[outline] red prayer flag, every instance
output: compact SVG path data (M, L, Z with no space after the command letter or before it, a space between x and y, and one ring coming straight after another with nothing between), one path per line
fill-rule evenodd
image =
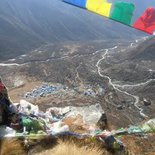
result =
M140 16L134 24L133 27L140 30L144 31L151 34L155 34L155 8L151 7L149 8L147 8L143 15Z

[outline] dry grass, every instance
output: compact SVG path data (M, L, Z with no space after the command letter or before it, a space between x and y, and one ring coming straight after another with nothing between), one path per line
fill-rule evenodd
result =
M86 140L82 141L84 140L69 139L66 136L64 140L63 138L57 140L55 139L47 139L43 140L35 145L33 145L29 148L31 148L29 151L29 155L109 155L109 153L105 150L107 149L102 149L97 145L93 145L89 143L93 143L91 142ZM5 139L1 141L1 148L0 155L27 155L27 152L21 142L22 142L21 140L11 139Z
M35 155L103 155L103 151L103 150L101 151L98 147L90 148L90 149L85 146L81 147L78 146L73 143L66 142L59 140L58 144L54 147L45 151L45 150L39 153L32 154ZM107 155L107 153L104 154L105 155Z
M117 152L113 153L106 150L104 144L97 140L88 138L80 139L74 138L76 137L66 136L62 136L57 139L57 138L48 138L40 140L35 140L29 141L30 147L26 151L23 145L22 140L12 139L5 139L1 141L0 146L0 155L27 155L29 151L29 155L145 155L154 155L155 153L154 146L155 142L155 138L153 134L144 139L145 138L138 137L133 135L129 136L123 136L121 139L125 145L126 147L126 151L124 152Z
M0 143L0 155L26 155L26 152L23 145L20 143L22 142L16 139L3 139L5 140L1 140Z
M74 137L70 136L60 136L59 139L48 139L41 141L39 145L38 144L32 148L29 152L29 155L109 155L109 152L104 148L103 143L98 142L100 141L89 139L91 138L78 139Z

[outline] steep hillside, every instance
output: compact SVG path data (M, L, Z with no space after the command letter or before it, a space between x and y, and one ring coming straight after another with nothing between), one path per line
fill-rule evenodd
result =
M25 93L31 91L38 86L45 82L51 83L55 85L59 84L69 88L62 93L53 95L46 98L40 98L31 102L39 105L42 108L59 105L59 106L74 105L88 105L96 103L100 103L105 111L107 112L109 121L115 126L119 127L142 121L143 119L140 113L140 109L137 104L141 102L144 96L152 100L152 105L148 107L143 106L149 118L154 116L153 110L155 109L154 103L153 92L151 92L151 88L153 88L153 80L149 81L152 74L147 68L147 64L150 64L150 69L153 69L153 63L152 65L147 60L144 64L143 61L132 60L130 56L132 52L136 49L141 42L147 38L145 38L140 41L137 40L131 43L126 41L119 40L105 41L99 41L83 43L79 42L79 43L50 44L41 47L33 51L26 55L21 55L15 59L4 62L0 68L2 78L5 78L6 85L15 89L10 89L11 97L14 102L18 102L19 99L24 97ZM148 86L149 87L149 94L139 93L145 90ZM124 88L124 85L129 85L129 87ZM123 110L118 110L120 106ZM152 84L150 88L148 85ZM117 113L117 119L115 116ZM151 106L152 110L150 111ZM36 85L35 87L34 81Z
M155 39L154 37L141 42L137 47L133 42L130 46L130 48L126 48L125 50L122 50L117 53L109 53L107 60L102 62L101 64L102 68L101 73L111 78L113 86L115 86L117 91L129 97L129 96L134 98L138 106L140 111L143 109L145 114L146 112L150 117L154 117L155 103L154 90L155 92L155 43ZM145 105L143 101L145 97L150 103L149 107Z
M74 41L102 40L106 39L119 38L124 38L128 40L143 34L140 32L118 23L104 18L94 14L62 2L61 0L12 0L7 0L3 1L0 1L0 24L1 22L0 31L0 59L5 59L15 57L20 54L27 52L30 50L40 46L43 44L50 43Z
M134 50L133 51L131 56L133 59L142 60L153 60L151 61L155 60L155 37L153 37L148 40L144 42Z

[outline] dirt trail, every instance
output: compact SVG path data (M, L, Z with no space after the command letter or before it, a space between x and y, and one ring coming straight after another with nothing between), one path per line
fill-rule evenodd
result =
M109 76L105 75L104 76L101 72L102 70L100 66L100 63L105 60L107 56L108 56L110 51L118 48L116 45L115 47L107 49L105 49L105 53L101 56L103 57L99 59L96 64L97 69L99 76L103 77L104 78L108 79L109 83L109 85L110 85L116 90L121 93L125 94L132 97L133 99L134 97L135 103L134 101L134 105L139 111L141 116L146 117L148 117L143 113L143 109L138 106L139 101L139 97L135 95L133 95L129 93L126 91L120 89L118 88L123 88L127 86L133 87L136 86L140 86L146 84L150 82L150 80L147 81L147 82L139 84L131 85L120 85L113 83L111 78Z

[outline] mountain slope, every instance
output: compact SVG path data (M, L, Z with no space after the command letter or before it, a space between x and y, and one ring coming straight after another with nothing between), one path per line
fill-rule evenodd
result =
M135 53L133 57L135 58L133 59L144 60L155 60L155 37L154 37L152 38L151 38L148 40L144 42L133 51L132 53Z
M4 59L11 58L16 56L20 53L24 53L39 46L43 44L49 43L72 41L80 41L97 40L101 40L115 38L121 38L130 39L138 36L144 34L135 30L116 22L109 20L79 8L64 3L60 0L12 0L6 0L4 1L0 1L0 24L1 22L0 31L0 59Z

